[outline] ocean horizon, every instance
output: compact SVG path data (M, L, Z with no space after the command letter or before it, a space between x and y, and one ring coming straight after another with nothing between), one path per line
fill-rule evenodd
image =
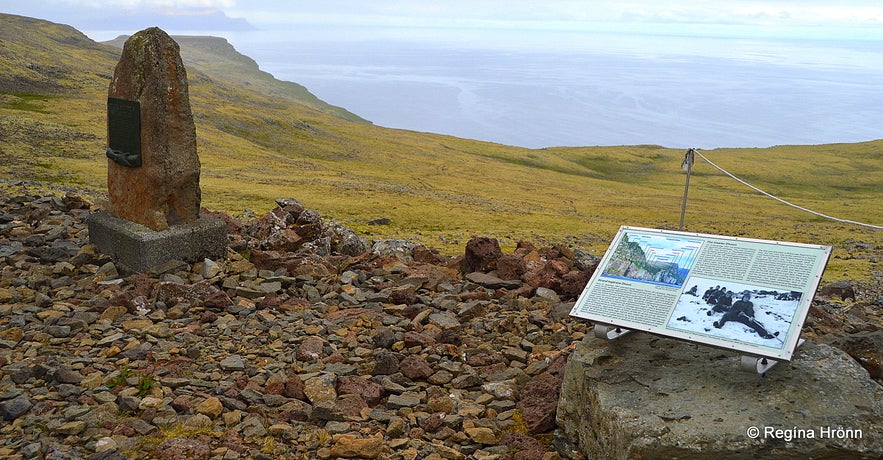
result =
M374 34L371 29L268 31L197 33L225 37L241 53L253 58L263 70L279 79L299 83L325 102L344 108L380 126L449 135L529 148L654 144L672 148L735 148L863 142L883 137L883 42L858 40L804 40L777 38L688 37L674 35L528 31L493 35L453 30ZM111 32L104 32L101 40L111 39Z

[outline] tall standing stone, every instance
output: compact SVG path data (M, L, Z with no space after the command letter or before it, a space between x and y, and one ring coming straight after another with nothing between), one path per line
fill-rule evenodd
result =
M189 101L187 77L178 44L161 29L154 27L138 32L127 40L108 91L108 98L140 102L141 139L141 167L128 167L108 159L108 189L111 215L144 225L158 231L177 224L195 221L199 216L201 194L199 185L200 165L196 147L196 132Z
M114 258L118 268L124 273L143 272L166 266L175 261L196 262L205 258L216 259L226 256L226 227L223 221L210 217L200 216L200 164L196 148L196 133L189 101L187 77L177 43L159 28L150 28L135 34L127 40L108 91L108 146L107 151L109 208L95 213L88 220L90 241L102 252Z

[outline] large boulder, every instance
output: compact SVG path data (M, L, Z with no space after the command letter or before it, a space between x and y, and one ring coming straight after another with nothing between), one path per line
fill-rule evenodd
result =
M741 370L737 354L691 343L639 333L633 333L610 342L588 337L576 347L566 366L557 416L558 425L567 439L589 458L639 459L646 458L736 459L767 458L881 458L883 451L883 388L869 377L868 372L842 351L826 345L808 342L798 349L791 362L782 362L762 376Z

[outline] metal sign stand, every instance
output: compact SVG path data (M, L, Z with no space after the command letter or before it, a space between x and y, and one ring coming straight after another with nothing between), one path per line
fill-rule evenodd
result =
M594 334L596 338L611 340L615 339L624 335L632 331L628 329L624 329L620 327L607 324L596 323L594 327Z
M740 363L740 368L745 371L750 372L755 372L763 377L767 371L778 364L780 361L769 359L769 358L746 355L742 355ZM799 348L805 341L805 339L800 338L795 348Z
M759 374L765 377L765 373L779 363L779 361L767 358L748 355L742 355L739 366L741 370ZM628 334L632 330L613 325L601 323L596 323L594 327L594 337L605 340L613 340ZM799 348L806 340L801 338L799 340L796 348Z

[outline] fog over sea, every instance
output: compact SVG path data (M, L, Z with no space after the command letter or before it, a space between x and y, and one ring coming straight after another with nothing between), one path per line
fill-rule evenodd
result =
M240 52L256 60L261 68L279 79L299 82L324 101L347 109L380 126L438 133L525 147L657 144L671 148L766 147L774 145L858 142L883 138L883 42L854 40L824 41L766 38L693 37L650 33L511 31L489 34L468 29L420 31L405 29L379 32L365 27L340 30L305 30L222 33Z

